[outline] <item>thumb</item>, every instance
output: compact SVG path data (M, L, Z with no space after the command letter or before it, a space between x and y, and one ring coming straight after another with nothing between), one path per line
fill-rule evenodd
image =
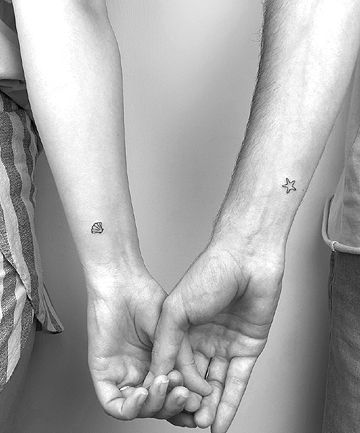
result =
M152 362L150 368L151 373L156 376L163 374L167 374L176 367L182 374L184 379L184 385L190 390L204 396L209 394L212 390L210 386L197 370L192 350L186 333L190 325L187 315L182 302L179 290L175 289L164 303L155 334L152 356Z
M166 299L163 304L161 312L155 333L150 370L155 376L167 374L174 369L175 364L185 333L189 329L189 324L185 310L181 301L179 298L176 288Z

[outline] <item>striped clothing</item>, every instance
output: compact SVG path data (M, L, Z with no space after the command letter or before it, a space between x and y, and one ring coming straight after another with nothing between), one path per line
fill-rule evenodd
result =
M35 188L33 181L34 170L37 157L41 149L40 140L33 122L26 111L0 91L0 298L1 302L0 315L0 389L9 379L21 355L21 351L27 339L34 317L39 321L43 329L52 332L61 332L63 328L53 308L42 279L41 266L38 245L35 237L34 222Z
M18 39L16 29L15 19L13 7L10 0L0 0L0 90L11 98L20 106L30 112L30 105L28 99L22 64Z
M0 315L1 319L0 332L0 389L2 389L11 376L20 358L23 349L29 336L34 318L34 311L29 300L26 295L23 284L16 271L0 253L0 266L1 304Z

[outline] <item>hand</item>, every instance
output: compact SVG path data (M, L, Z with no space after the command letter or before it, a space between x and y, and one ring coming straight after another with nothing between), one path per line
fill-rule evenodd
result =
M129 420L138 417L170 418L185 409L194 411L199 408L201 399L182 386L182 375L175 371L153 378L146 389L142 384L149 370L153 338L162 305L166 297L166 293L146 271L142 270L128 277L104 277L104 274L89 285L88 312L89 367L97 395L106 413L118 419Z
M195 415L195 422L200 427L205 428L212 425L212 433L223 433L227 431L234 417L243 395L256 360L265 346L280 294L283 269L282 260L263 259L259 254L235 251L218 244L209 246L194 263L177 286L165 301L156 331L151 369L154 374L166 373L172 369L181 343L187 332L194 355L194 359L199 371L212 386L213 390L209 396L203 398L200 408Z

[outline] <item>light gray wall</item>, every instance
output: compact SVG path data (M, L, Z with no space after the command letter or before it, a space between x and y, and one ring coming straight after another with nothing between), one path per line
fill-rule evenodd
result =
M252 0L110 0L110 13L122 52L124 69L126 128L130 182L143 254L152 273L169 290L207 241L213 219L222 200L244 132L256 73L261 23L261 2ZM343 138L341 124L336 130L295 222L288 246L283 293L268 345L256 368L245 398L230 432L259 433L320 433L326 367L328 330L327 293L328 252L320 237L320 222L323 203L335 184L341 167L341 147L336 144ZM62 336L38 335L28 381L18 419L24 433L126 433L171 432L177 430L168 423L148 420L129 423L120 423L105 416L96 401L89 378L86 361L85 309L85 287L72 241L46 161L42 159L39 164L37 182L39 188L37 226L47 284L66 329Z

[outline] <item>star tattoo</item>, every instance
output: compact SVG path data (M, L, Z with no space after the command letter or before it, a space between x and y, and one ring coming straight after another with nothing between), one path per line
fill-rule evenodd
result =
M286 184L282 185L282 187L287 189L286 192L287 194L291 192L292 191L296 191L296 189L294 185L295 184L295 180L291 181L287 178L286 179Z

